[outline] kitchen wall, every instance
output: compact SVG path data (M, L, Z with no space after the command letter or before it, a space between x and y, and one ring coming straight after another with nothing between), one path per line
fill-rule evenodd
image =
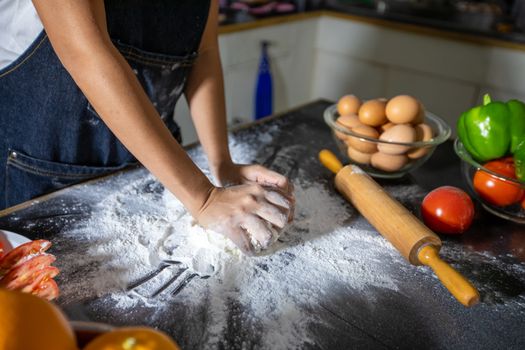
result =
M274 89L274 112L278 113L311 100L311 91L315 54L314 50L318 29L318 19L310 19L226 34L221 34L219 38L221 57L224 75L227 112L229 125L251 122L254 114L253 109L254 90L260 55L260 43L264 40L272 42L269 50L271 61ZM196 141L196 134L190 119L186 101L181 100L178 104L174 116L181 126L184 142L186 144Z
M506 99L513 98L525 99L525 52L521 51L474 44L401 31L342 19L325 17L320 19L318 40L316 44L316 63L314 69L314 83L312 87L312 95L336 100L344 92L353 92L364 98L381 96L390 97L404 92L419 97L427 108L443 118L453 127L459 114L480 101L483 94L489 92L496 98Z
M418 96L429 110L442 117L452 126L461 112L480 101L483 94L489 91L495 99L525 98L525 51L488 46L418 34L330 16L316 18L221 35L220 39L222 63L224 70L229 124L250 121L253 114L253 94L259 56L259 44L262 39L274 42L270 50L274 83L275 112L283 111L314 99L323 98L334 100L346 93L353 93L363 98L383 96L388 97L403 93ZM185 144L197 139L185 103L179 103L175 115L182 127Z

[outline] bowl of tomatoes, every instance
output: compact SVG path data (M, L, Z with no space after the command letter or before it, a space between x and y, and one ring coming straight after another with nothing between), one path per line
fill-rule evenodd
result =
M502 218L521 224L525 224L525 182L517 180L514 161L512 157L505 157L492 160L482 164L478 163L470 154L460 140L456 139L454 145L455 152L461 158L461 170L464 178L472 194L481 204L486 210Z

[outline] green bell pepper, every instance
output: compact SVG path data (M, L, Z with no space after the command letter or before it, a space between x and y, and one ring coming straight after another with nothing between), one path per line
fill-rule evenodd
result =
M507 106L510 112L510 127L511 143L510 150L513 155L517 148L519 143L525 139L525 105L523 102L516 100L511 100L507 102Z
M484 104L473 108L462 114L458 121L457 127L458 135L468 152L477 160L483 162L502 157L508 152L511 142L509 116L510 112L508 106L502 102L492 102L489 95L487 93L484 97Z
M517 146L514 152L513 156L515 168L516 176L519 180L524 181L525 181L525 140L522 140Z

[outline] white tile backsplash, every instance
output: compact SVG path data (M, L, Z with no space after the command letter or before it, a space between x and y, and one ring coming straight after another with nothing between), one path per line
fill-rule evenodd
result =
M457 119L463 112L471 107L475 101L478 92L477 87L473 84L461 82L442 77L394 68L389 68L387 76L387 97L392 97L401 94L407 94L415 96L422 102L427 109L445 120L454 131Z
M345 94L354 94L362 98L370 98L382 96L385 92L386 66L379 65L365 61L359 60L342 55L318 51L316 56L317 58L314 72L311 99L324 98L335 100Z
M270 49L273 57L282 57L290 54L294 49L296 45L297 31L298 22L277 25L227 34L223 34L219 37L219 41L222 63L224 67L240 64L250 61L258 61L260 56L262 41L270 41L271 45Z
M320 21L317 47L322 50L377 63L446 76L451 78L469 81L477 81L484 76L485 70L488 60L487 54L482 46L417 34L348 20L325 17Z
M483 82L487 85L492 86L505 91L512 91L518 94L525 95L525 53L522 51L493 47L495 48L487 48L489 55L489 62Z

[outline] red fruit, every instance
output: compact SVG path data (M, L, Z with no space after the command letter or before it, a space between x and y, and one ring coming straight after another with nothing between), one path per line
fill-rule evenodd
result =
M51 265L55 261L55 257L53 255L45 254L41 254L31 258L28 260L14 267L3 276L0 279L0 287L12 290L19 290L32 284L39 276L42 270Z
M40 270L35 272L31 282L27 284L19 290L26 293L34 293L39 287L41 285L46 282L46 281L55 277L59 274L59 269L53 266L46 266Z
M422 205L421 212L423 220L428 227L437 232L447 234L460 234L464 232L470 227L475 213L473 203L468 194L458 188L450 186L444 186L436 189L427 194L423 200Z
M474 188L476 192L481 198L492 205L504 207L519 202L525 193L522 186L510 181L492 175L482 170L477 170L474 176L473 181ZM508 158L503 158L503 159L491 161L485 164L484 167L495 173L512 179L516 179L514 163Z
M42 281L31 293L45 299L50 300L56 299L59 295L60 294L58 286L56 282L52 279L49 279Z
M0 277L4 275L8 271L13 268L27 260L37 255L44 253L51 246L51 242L44 240L35 240L21 245L16 248L12 250L0 259Z
M5 253L5 249L3 244L4 243L0 242L0 260L1 260Z

